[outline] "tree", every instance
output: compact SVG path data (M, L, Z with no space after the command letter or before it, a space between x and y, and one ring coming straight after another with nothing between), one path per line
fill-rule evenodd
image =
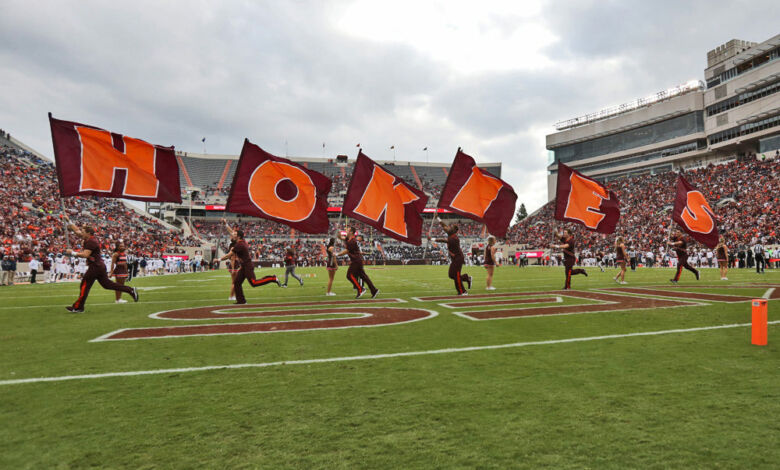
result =
M516 213L515 223L518 223L523 220L528 216L524 203L521 203L520 207L519 208Z

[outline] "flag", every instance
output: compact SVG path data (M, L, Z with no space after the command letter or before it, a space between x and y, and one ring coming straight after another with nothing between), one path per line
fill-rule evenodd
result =
M227 211L259 217L279 222L306 233L328 233L327 199L332 183L330 179L321 173L306 168L290 160L272 155L245 139L226 206Z
M717 220L715 215L703 194L690 184L682 175L678 175L676 186L676 195L672 218L682 229L696 240L710 248L714 248L718 244L719 234L717 227Z
M437 207L449 210L463 216L485 224L490 233L500 238L504 238L513 216L517 196L511 186L499 178L478 167L472 157L462 152L459 148L450 170Z
M204 142L205 144L206 139L204 136L202 139L203 144Z
M426 151L429 149L426 147L425 147L421 150Z
M599 183L562 163L558 163L558 169L557 190L555 219L582 224L591 230L606 234L613 233L620 217L620 204L616 194Z
M421 245L422 223L421 215L428 199L424 193L387 170L359 151L343 206L343 214L348 217L352 217L397 240L417 245Z
M393 145L389 147L391 148L389 149L394 149L394 145Z
M361 144L359 143L355 146L358 148L362 147L361 146Z
M56 168L61 196L90 195L99 197L122 198L151 202L182 202L179 181L179 169L175 154L174 147L165 147L151 144L141 140L110 132L93 126L55 119L49 114Z

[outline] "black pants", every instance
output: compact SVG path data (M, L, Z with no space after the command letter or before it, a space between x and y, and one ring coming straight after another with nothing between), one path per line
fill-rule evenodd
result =
M448 274L449 278L453 280L456 290L459 295L463 294L466 290L463 286L463 281L469 282L472 278L467 274L462 274L461 271L464 264L464 258L455 258L451 260Z
M346 274L346 277L357 291L359 294L364 290L359 281L362 280L364 284L368 287L373 296L377 290L365 272L362 263L354 262L350 264Z
M756 266L756 272L759 273L763 273L766 265L763 255L759 254L755 256Z
M90 265L82 278L80 288L80 295L72 307L76 309L83 309L90 290L96 279L103 289L119 291L132 295L133 290L132 287L120 285L110 280L107 274L106 267L103 263Z
M246 279L253 288L274 282L278 282L276 275L266 276L260 279L255 279L254 267L250 262L241 267L236 274L233 283L237 303L242 304L246 303L246 300L244 296L242 285Z
M32 284L36 283L37 270L33 269L30 273L31 275L30 279L30 283Z
M674 279L676 281L678 281L681 275L682 269L684 268L690 271L698 277L698 270L692 267L688 262L687 257L680 257L678 260L677 270Z
M573 268L574 264L565 264L565 285L564 289L571 289L571 276L574 275L584 274L587 272L583 269L579 268L575 269Z

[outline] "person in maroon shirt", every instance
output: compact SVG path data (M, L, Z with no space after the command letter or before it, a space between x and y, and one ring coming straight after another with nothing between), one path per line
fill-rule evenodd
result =
M616 240L615 244L616 256L616 264L620 267L620 272L612 279L619 284L626 284L625 279L626 268L627 252L624 241L624 237L620 236Z
M671 241L667 242L667 245L673 248L676 254L678 259L676 275L673 279L670 279L671 282L676 283L678 282L683 268L693 272L698 281L700 278L700 273L688 263L687 243L681 232L676 232L673 236Z
M223 261L234 255L238 260L240 268L233 280L233 284L236 300L236 304L246 304L242 286L244 280L246 279L253 288L271 283L276 283L278 287L282 285L278 280L276 275L266 276L260 279L255 279L254 268L254 264L251 257L249 247L247 243L244 239L244 235L242 229L235 229L230 237L235 241L233 249L220 259Z
M86 225L79 229L76 225L69 223L68 228L78 236L84 240L81 251L67 250L67 255L86 258L88 267L82 278L80 288L80 295L73 305L65 308L70 312L75 313L80 313L84 311L84 306L90 290L96 279L104 289L119 291L130 294L136 303L139 298L137 290L128 286L120 285L111 281L108 277L106 267L100 255L100 245L94 234L94 228Z
M348 255L350 259L350 265L348 269L346 277L353 285L357 292L356 298L360 298L365 293L365 289L361 285L359 281L362 280L364 285L367 285L371 293L371 297L374 298L379 294L379 290L373 284L365 272L363 266L363 261L354 228L350 226L347 230L347 235L344 239L346 248L337 255L339 256Z
M565 273L565 283L564 290L571 290L571 276L581 274L588 276L587 272L582 268L572 269L576 261L576 256L575 252L576 244L571 230L567 228L561 232L555 234L557 238L559 238L562 243L551 246L554 248L563 250Z
M458 295L468 295L463 285L464 280L468 284L468 288L471 289L472 282L473 278L469 275L461 272L463 266L465 261L464 256L462 252L458 235L459 229L458 225L453 223L449 225L437 218L442 228L448 236L445 240L444 238L435 239L436 242L447 243L448 250L451 260L448 277L454 281L455 287Z

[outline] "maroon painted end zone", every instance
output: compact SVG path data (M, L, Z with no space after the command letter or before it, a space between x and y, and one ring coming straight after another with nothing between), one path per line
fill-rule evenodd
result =
M532 304L539 303L557 303L558 297L538 297L540 298L524 299L494 300L482 300L462 302L454 302L443 304L454 308L469 307L491 306L506 305Z
M549 292L510 292L508 293L500 293L478 294L465 296L455 295L442 296L420 297L416 298L422 301L456 300L462 300L480 298L500 298L511 297L534 296L549 294Z
M712 294L692 292L686 292L674 290L670 291L665 288L656 289L652 288L608 288L609 291L659 296L665 297L678 298L706 301L731 302L750 301L752 297L723 294ZM699 286L691 286L688 288L696 288Z
M336 305L353 304L358 305L392 303L398 303L400 299L373 299L362 301L357 300L339 301L317 301L281 303L251 304L186 308L162 312L155 314L153 318L164 319L191 320L208 319L221 319L277 316L279 312L251 312L229 313L230 310L236 310L261 309L285 307L319 307L330 304ZM308 311L300 309L288 314L304 314L309 313Z
M563 294L567 296L604 302L598 304L538 307L498 310L492 310L468 312L462 312L459 314L480 320L519 317L598 312L643 309L664 308L680 306L690 306L695 304L690 302L671 300L640 298L629 296L586 291L543 292L542 294Z
M111 340L155 338L211 335L258 333L281 331L298 331L329 328L340 328L373 326L394 324L424 319L436 314L426 310L410 308L367 307L362 307L313 309L290 311L263 312L263 315L282 316L351 313L364 313L368 315L360 318L349 318L257 323L230 323L203 325L195 325L129 329L121 330L99 339L102 340Z

